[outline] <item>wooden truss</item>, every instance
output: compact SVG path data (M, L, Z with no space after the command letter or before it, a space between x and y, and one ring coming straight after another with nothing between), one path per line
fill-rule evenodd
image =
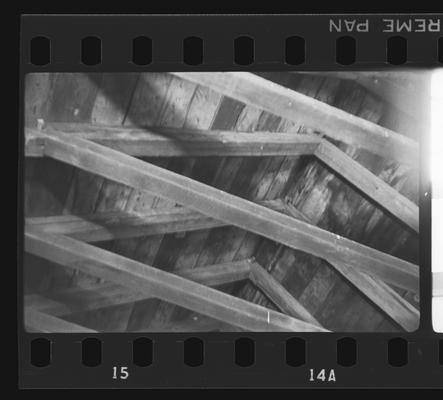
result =
M42 130L26 130L25 155L31 157L49 157L142 191L146 191L182 205L167 211L152 211L146 214L104 213L81 216L68 215L27 219L25 226L25 250L63 266L80 270L104 279L109 283L93 288L77 288L59 293L57 300L50 300L38 295L26 295L25 322L29 329L61 331L87 330L59 318L77 311L84 311L154 297L195 311L236 329L255 331L326 331L290 293L253 259L203 267L174 274L129 259L96 247L90 243L99 241L211 228L226 225L233 225L265 237L294 249L303 251L324 259L384 312L407 331L417 329L419 320L419 312L388 285L419 293L419 270L418 266L316 227L307 221L290 205L279 199L258 204L240 198L136 158L143 156L209 156L314 155L372 200L411 229L418 232L418 207L327 140L315 135L303 135L206 131L183 129L139 129L72 124L53 124ZM418 156L417 145L410 139L253 75L245 73L186 73L177 75L210 87L224 94L290 119L303 117L312 126L328 136L403 162L414 163ZM213 289L220 284L250 279L281 312L271 310ZM259 87L261 96L251 96Z

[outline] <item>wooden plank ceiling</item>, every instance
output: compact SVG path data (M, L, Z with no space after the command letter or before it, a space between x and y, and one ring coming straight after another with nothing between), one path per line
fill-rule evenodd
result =
M282 288L283 292L274 289L273 299L260 288L260 274L250 281L241 280L221 286L222 291L276 311L278 301L288 293L325 329L345 331L391 331L401 329L412 330L411 316L418 305L417 293L362 278L324 260L234 226L213 225L207 220L195 230L185 232L176 229L119 237L101 237L98 246L139 262L171 272L180 273L201 267L255 258ZM26 125L35 129L39 117L47 123L85 123L135 129L146 125L169 129L177 128L239 132L267 132L278 140L280 133L304 136L313 130L293 117L289 120L251 105L245 104L183 77L163 73L129 74L54 74L29 75L27 84ZM146 161L245 199L258 203L277 199L295 210L297 217L310 224L412 263L418 264L418 224L408 215L400 217L393 207L387 212L376 203L386 200L363 196L358 185L349 185L350 176L345 179L313 155L268 155L257 157L229 156L182 157L179 151L174 157L141 157ZM116 213L166 213L179 211L177 203L51 159L32 157L26 159L25 178L25 217L67 216L102 215ZM416 119L377 98L356 81L327 76L286 74L262 74L268 79L388 129L417 140L418 124ZM202 321L202 316L166 301L153 298L137 297L121 303L93 309L80 309L63 316L66 321L95 330L116 331L160 330L167 326L190 326L196 321ZM418 171L407 164L398 163L369 151L332 140L334 145L384 183L403 195L404 210L416 208L418 193ZM27 255L25 266L27 289L30 296L42 295L56 302L60 299L60 288L102 287L108 283L77 270L62 269L31 255ZM392 301L382 304L367 294L388 293ZM405 317L396 323L386 315L386 309ZM364 295L354 286L367 288ZM218 325L213 329L228 329Z

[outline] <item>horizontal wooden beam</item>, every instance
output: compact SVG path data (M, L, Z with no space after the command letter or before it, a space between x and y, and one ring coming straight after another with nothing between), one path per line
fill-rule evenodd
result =
M140 190L151 192L195 210L213 218L263 236L288 246L328 260L353 267L401 288L417 292L419 272L418 266L303 222L183 176L90 141L73 137L66 134L52 132L46 134L45 155Z
M378 177L372 173L335 146L327 141L322 141L315 151L315 155L322 161L374 201L415 231L419 232L419 211L418 206Z
M191 129L159 128L150 127L140 128L111 127L86 124L64 124L59 123L48 125L44 130L48 132L60 132L69 134L79 138L90 140L130 155L140 157L178 157L201 156L296 156L312 154L321 139L312 135L302 135L283 133L257 132L251 133L224 131L212 131ZM25 155L32 157L42 157L44 153L44 139L37 130L27 128L25 132L26 138Z
M164 271L129 259L107 251L62 235L47 234L30 227L25 227L25 250L30 253L67 267L78 269L84 272L125 286L132 290L149 294L160 299L239 327L251 331L323 331L322 328L248 302L203 285Z
M141 292L137 292L120 285L108 282L103 284L91 287L77 287L69 288L50 294L50 298L37 294L31 294L25 295L25 304L39 311L55 316L62 316L74 313L88 311L143 300L152 297L149 293ZM207 286L216 286L248 279L250 275L251 263L247 260L229 263L212 265L177 271L174 271L175 274L182 277Z
M66 321L56 317L41 312L32 308L26 307L24 314L24 322L26 330L34 332L53 333L64 333L89 332L91 333L96 331L79 325L71 322Z
M85 215L65 215L42 217L26 218L25 224L39 229L44 232L68 235L79 240L89 242L95 242L153 235L182 232L219 227L226 224L192 210L181 207L176 207L168 210L150 210L143 214L134 214L122 212L103 212Z
M46 233L63 234L85 242L96 242L163 234L184 232L226 226L228 225L221 221L213 219L193 210L182 207L175 207L171 209L151 209L142 214L129 213L120 211L104 212L82 215L63 215L25 218L25 225L34 227ZM264 206L279 212L284 212L292 206L284 203L279 199L259 202Z
M210 88L226 96L233 98L246 104L254 106L295 122L304 124L315 130L317 130L334 139L339 140L350 145L366 149L385 158L408 164L418 168L419 154L418 143L402 135L322 102L277 84L248 72L182 72L173 74L179 77Z
M265 295L284 313L294 317L316 325L321 326L321 324L306 310L304 306L300 303L269 273L260 265L256 262L251 262L251 272L250 279L258 288L262 290Z

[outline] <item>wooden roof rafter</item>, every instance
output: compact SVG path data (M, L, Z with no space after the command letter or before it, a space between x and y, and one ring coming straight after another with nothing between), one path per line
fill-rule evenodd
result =
M136 157L164 157L229 156L247 156L312 155L320 142L320 138L314 135L295 135L287 133L280 133L276 135L270 132L257 132L253 133L212 130L202 130L186 128L175 128L153 127L135 128L108 126L100 126L91 124L59 123L46 124L45 132L58 131L75 135L77 137L95 142ZM31 157L42 157L44 153L44 139L40 134L39 130L27 128L25 154Z
M25 303L42 312L50 314L57 317L64 316L74 313L88 311L116 305L125 304L148 299L153 297L148 293L133 291L117 283L111 283L107 282L101 284L92 286L88 285L83 285L64 289L53 293L48 297L38 294L33 294L25 295ZM251 268L251 264L248 259L229 263L212 265L186 270L174 272L174 274L204 285L214 287L225 284L249 279Z
M362 192L397 218L414 231L419 233L419 210L416 204L401 194L395 189L372 173L334 145L325 140L318 145L314 154L319 159Z
M218 190L209 186L98 144L62 133L51 132L42 134L45 138L45 155L88 171L137 189L150 192L171 200L214 218L279 242L297 250L301 250L319 257L324 258L333 263L337 262L355 268L401 288L418 292L418 267L415 265L300 221L294 219L262 206Z
M249 279L285 314L320 327L320 323L278 282L254 260L246 260L197 268L174 272L175 275L203 285L214 287L225 284ZM105 307L120 305L155 297L143 292L134 292L123 286L115 283L105 283L93 288L75 287L63 290L58 293L54 293L48 298L39 294L25 295L25 303L28 307L43 313L49 314L55 317L62 317L74 313L94 310Z
M110 240L114 240L147 236L160 234L186 232L204 229L208 229L230 225L185 207L175 207L167 210L157 209L152 209L145 213L128 213L120 211L115 212L101 212L85 215L63 215L40 217L26 218L25 223L47 233L62 234L90 243ZM263 201L262 206L284 213L287 206L279 200Z
M270 220L276 216L261 209L251 209L249 202L231 196L235 207L230 207L228 203L229 198L224 198L216 204L222 208L221 212L211 209L207 199L214 199L215 192L211 193L207 191L205 185L198 187L199 182L192 182L190 190L186 193L184 185L190 181L181 182L173 175L168 175L169 171L153 170L151 165L147 164L148 176L141 170L141 164L135 166L130 157L126 159L117 157L118 165L124 167L126 176L118 175L116 180L115 171L108 163L109 172L105 172L103 168L94 162L94 153L98 154L99 164L113 154L103 150L103 144L116 150L128 153L135 156L150 155L141 153L136 142L157 143L157 149L161 149L166 156L190 156L189 149L194 148L197 156L204 155L232 155L236 150L238 155L288 155L287 146L296 155L310 154L316 156L347 180L413 229L418 232L418 207L402 196L394 189L361 166L326 140L313 135L287 135L279 140L269 141L271 134L247 134L236 138L228 132L212 132L223 136L213 140L216 136L203 136L198 132L189 132L188 139L202 145L190 146L181 146L177 137L183 130L157 132L157 137L171 135L165 140L157 140L154 135L147 137L143 131L134 132L133 139L127 136L128 131L105 127L107 133L112 132L106 138L98 132L90 132L82 137L77 137L66 146L60 143L68 136L53 129L43 132L27 131L27 156L49 156L132 187L154 193L198 210L197 214L204 212L197 219L206 218L205 222L210 228L211 218L203 216L216 214L217 218L211 223L226 225L238 225L232 221L238 211L243 218L255 211L258 215L251 223L241 220L245 225L240 227L267 237L260 225L279 227L290 222L277 218L274 225ZM288 237L273 230L270 238L290 247L303 250L325 259L368 297L377 300L377 295L381 300L376 304L390 315L400 315L400 324L407 330L413 330L418 317L418 311L382 281L413 291L418 291L418 267L411 264L368 248L321 230L315 232L320 239L316 244L322 247L320 254L314 252L311 240L315 240L309 229L310 236L302 233L306 226L298 225L297 235L301 234L302 238L288 243ZM396 145L411 156L413 150L418 153L413 142L393 132L365 124L364 120L348 118L335 109L331 115L327 114L330 109L320 107L320 111L326 114L330 126L316 127L328 136L348 142L339 137L342 133L335 134L331 127L340 122L346 131L355 129L357 138L351 138L347 141L352 145L365 148L384 156ZM249 84L257 84L254 75L244 82L242 77L234 82L234 88L230 87L232 97L239 99L237 91L240 87L240 96L248 96ZM297 100L297 105L303 109L308 120L318 115L309 101L290 94L288 98ZM274 302L287 306L291 302L277 289L273 294ZM333 252L332 243L345 252L350 250L351 261L347 260ZM273 277L265 279L261 286L269 291L273 286ZM398 162L409 162L415 164L416 160L404 158L396 153L392 155ZM260 288L261 266L255 274L251 272L252 278ZM276 89L273 85L264 84L266 95ZM287 92L283 93L277 88L276 95L284 100ZM185 195L185 203L177 199L180 193ZM249 99L244 103L254 105L255 99ZM268 110L276 105L271 104L261 108ZM151 150L150 156L160 155L157 151ZM357 266L357 261L363 261L364 268ZM100 143L95 149L90 140ZM197 199L197 206L193 207L192 198ZM286 106L290 109L294 104L290 101ZM189 230L184 224L181 231ZM39 234L48 235L40 230ZM243 73L231 73L239 76ZM83 145L86 151L80 150ZM150 185L147 179L152 178ZM284 113L289 111L283 107ZM192 230L192 224L187 226ZM73 126L74 131L79 127ZM176 229L172 226L168 229Z
M25 224L47 233L68 235L79 240L90 242L132 237L137 237L161 233L174 233L224 226L223 222L212 219L194 211L180 207L165 211L153 211L144 216L137 216L120 213L104 213L86 216L61 216L37 218L28 218ZM387 285L380 281L352 268L347 268L338 263L332 264L334 268L393 320L409 332L417 327L419 320L419 314L417 310ZM97 288L97 293L83 290L84 298L89 299L82 307L91 308L98 308L107 305L111 305L115 298L124 303L139 300L147 296L133 292L129 293L122 287ZM280 199L261 202L264 206L302 220L307 220L302 216L288 204ZM54 305L47 301L41 306L51 310L64 309L66 307ZM243 269L245 265L241 263L229 263L224 267ZM200 271L211 267L195 268L193 274L198 275ZM211 283L197 278L196 281L206 284ZM109 292L114 299L108 302ZM293 300L286 298L286 303L290 304ZM187 276L185 269L181 274ZM272 286L268 277L267 284ZM35 298L34 304L40 300ZM286 309L279 307L283 312Z
M414 140L359 117L355 116L337 108L248 72L175 72L174 75L197 84L205 86L217 92L249 105L254 106L289 120L297 123L301 122L313 129L319 131L329 137L353 146L365 149L386 158L418 168L419 149L418 144Z
M326 330L318 326L246 301L176 275L124 257L65 236L44 233L34 228L27 227L25 231L25 251L66 267L78 269L84 272L127 287L131 290L150 293L154 297L180 306L250 331L300 331L313 332Z
M31 307L25 307L24 317L25 325L27 330L33 332L40 332L51 333L58 332L72 333L79 332L83 333L87 332L92 333L96 332L95 330L78 325L37 310Z
M371 199L416 232L419 232L419 217L418 206L397 191L388 184L365 168L331 143L314 135L276 134L259 132L253 133L208 131L183 129L168 129L148 128L144 129L100 127L88 124L50 124L44 132L65 133L73 134L77 138L91 140L127 154L134 156L210 156L214 155L271 156L283 155L288 156L313 155ZM44 155L45 138L40 131L28 129L26 133L26 145L25 150L27 155L40 157Z

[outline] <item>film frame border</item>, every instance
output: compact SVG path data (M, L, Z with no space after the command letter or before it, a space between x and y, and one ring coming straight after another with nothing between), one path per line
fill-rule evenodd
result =
M443 336L433 332L431 317L430 212L429 179L425 174L429 148L429 137L421 141L420 232L420 330L412 333L295 333L151 333L144 335L133 333L102 333L91 335L102 340L102 363L96 367L84 367L81 363L80 341L90 335L78 334L27 334L19 322L19 386L30 388L73 387L193 387L405 387L405 382L413 387L441 387L442 366L438 354L438 346ZM438 48L442 36L441 32L383 32L383 19L400 20L438 18L441 26L442 15L419 14L415 15L345 15L250 16L179 16L22 16L21 36L20 101L20 128L19 147L23 171L24 74L31 72L66 72L209 71L238 70L261 71L316 70L373 70L401 68L433 68L442 66ZM132 357L131 342L141 336L149 337L154 343L153 364L147 367L134 367ZM30 340L44 336L52 342L50 367L30 367ZM255 341L255 364L246 368L235 365L233 352L235 339L247 336ZM358 361L353 367L338 366L336 360L337 339L351 336L357 340ZM402 367L393 367L387 364L387 344L389 339L401 337L408 341L409 363ZM132 39L142 35L152 38L152 63L139 67L130 61ZM87 36L101 37L102 60L99 65L85 65L80 62L80 41ZM284 46L286 38L293 36L304 37L306 45L306 61L298 66L284 63ZM33 66L29 61L31 39L37 36L49 37L51 41L51 64ZM203 339L205 360L202 366L191 368L183 363L183 341L192 337ZM293 367L285 363L285 341L293 337L303 338L307 342L306 361L303 366ZM386 63L386 40L394 36L403 36L407 41L407 63L400 66ZM356 62L350 65L338 64L335 57L335 41L342 36L353 36L356 41ZM254 38L254 62L249 65L235 65L233 46L235 39L244 36ZM203 64L189 65L183 62L183 38L200 37L204 42ZM367 22L369 32L330 32L330 18L355 20L355 24ZM317 371L335 369L337 378L335 382L309 381L310 369ZM113 366L128 366L131 378L112 380ZM23 207L19 211L19 265L22 266ZM23 297L18 296L19 321L23 320ZM23 291L22 269L18 268L19 294ZM23 196L23 174L19 183L19 195Z

